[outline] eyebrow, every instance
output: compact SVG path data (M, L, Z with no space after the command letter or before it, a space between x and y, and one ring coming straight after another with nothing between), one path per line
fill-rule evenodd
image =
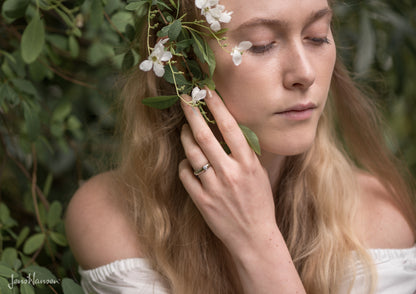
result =
M250 28L251 27L260 26L262 25L271 26L286 27L290 24L286 21L281 20L277 19L265 18L253 18L246 22L245 22L239 26L235 29L232 31L238 31ZM325 8L311 13L311 14L307 19L305 23L305 27L316 21L326 16L332 16L332 10L328 7Z

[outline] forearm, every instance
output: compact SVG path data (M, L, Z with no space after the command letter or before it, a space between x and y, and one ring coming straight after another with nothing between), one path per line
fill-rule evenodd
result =
M268 294L275 293L279 294L290 293L306 293L283 238L277 227L274 231L256 239L252 244L247 244L232 254L234 259L242 285L245 294Z

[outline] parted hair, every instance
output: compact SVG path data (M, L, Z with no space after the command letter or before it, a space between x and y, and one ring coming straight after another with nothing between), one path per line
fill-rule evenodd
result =
M368 287L372 292L376 279L370 257L353 230L352 223L359 195L356 177L358 170L364 170L375 176L392 195L392 200L402 212L416 233L416 219L411 196L412 192L399 164L384 142L382 123L376 105L356 85L339 59L335 65L328 101L318 124L317 135L311 148L302 154L288 157L285 161L274 199L277 224L284 237L307 293L327 294L336 292L347 275L355 275L353 258L358 258L368 270ZM122 138L120 151L121 157L115 172L118 185L136 226L136 230L141 242L141 250L172 294L221 294L242 293L235 267L227 249L209 228L183 187L178 176L178 165L185 157L180 140L180 131L185 119L180 106L176 105L166 110L157 110L141 104L143 98L174 93L171 86L150 72L144 72L136 68L121 78L122 87L119 132ZM194 6L194 0L181 0L181 11L191 21L200 16ZM145 57L146 39L144 31L137 39Z

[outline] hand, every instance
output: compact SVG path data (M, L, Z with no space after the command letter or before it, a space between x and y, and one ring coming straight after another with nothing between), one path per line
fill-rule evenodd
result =
M269 235L276 232L275 210L271 186L267 173L260 163L255 153L249 146L237 123L217 94L208 90L208 96L205 101L212 114L225 141L231 151L230 156L225 152L197 108L182 102L182 106L189 125L184 124L181 135L181 139L187 158L180 163L179 170L179 176L185 188L211 229L232 253L238 255L249 249L259 250L258 242L269 239ZM211 166L206 171L198 176L193 175L194 170L198 170L209 162ZM190 97L184 96L190 101Z

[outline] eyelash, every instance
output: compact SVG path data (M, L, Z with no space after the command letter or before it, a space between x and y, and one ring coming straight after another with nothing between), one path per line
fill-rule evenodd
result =
M328 44L330 44L330 40L326 37L322 37L324 38L310 38L308 39L317 45Z
M266 45L255 46L253 45L248 51L254 54L265 54L275 46L276 42L272 42ZM309 38L309 40L313 42L317 46L325 44L330 44L330 40L326 37L322 37L324 38Z
M273 48L276 43L277 42L272 42L270 43L265 45L255 46L253 45L248 51L254 54L264 54L266 53Z

